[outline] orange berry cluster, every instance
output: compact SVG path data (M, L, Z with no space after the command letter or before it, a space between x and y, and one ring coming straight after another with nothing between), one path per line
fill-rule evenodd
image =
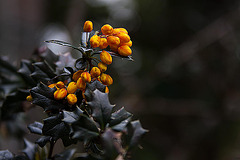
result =
M101 31L99 35L95 35L91 37L90 42L90 44L92 48L96 48L98 47L101 49L105 49L109 46L111 50L112 51L122 56L130 56L132 53L132 51L130 47L132 46L132 42L129 35L128 36L128 31L124 28L113 28L111 25L107 24L106 24L101 27ZM91 21L86 21L84 25L84 30L85 32L89 32L92 31L93 25Z
M112 78L108 75L103 73L102 72L98 67L93 67L90 72L82 70L79 70L73 74L72 79L74 81L69 82L68 85L65 85L65 83L61 81L57 82L58 83L51 84L47 87L52 88L56 87L57 89L54 93L54 99L58 100L67 99L68 103L68 104L73 105L77 103L77 99L76 92L77 92L81 91L82 93L83 98L85 98L84 94L85 92L86 87L86 83L90 83L96 80L97 80L106 85L111 85L113 82ZM108 93L109 91L107 86L104 93Z

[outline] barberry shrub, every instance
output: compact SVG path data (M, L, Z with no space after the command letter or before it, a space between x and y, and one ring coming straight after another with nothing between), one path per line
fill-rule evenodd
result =
M87 159L107 159L111 160L116 159L131 159L131 152L139 146L139 141L143 135L148 131L143 129L139 120L132 121L133 115L126 111L124 107L120 108L110 103L108 95L110 91L109 86L113 84L114 80L110 75L106 73L108 67L113 61L112 57L116 57L128 60L133 60L131 56L132 52L131 48L132 42L126 29L122 28L113 28L110 24L103 25L99 31L93 31L93 23L90 21L86 21L83 28L81 46L76 47L68 43L56 40L50 40L45 43L52 43L69 47L75 49L81 53L82 57L74 60L75 65L68 64L62 69L58 65L64 60L53 54L47 54L41 57L41 61L32 63L26 60L22 61L21 67L16 73L26 82L25 89L20 89L14 97L23 98L35 105L42 107L48 117L41 122L35 122L27 126L31 133L40 135L40 138L36 140L35 144L28 141L24 140L26 148L23 151L24 155L15 155L7 150L0 151L0 159L47 160L45 159L65 160L76 159L74 160ZM70 149L58 154L53 155L53 150L57 140L62 140L63 145L66 147L79 142L83 142L85 153L77 153L76 149ZM1 113L3 116L8 107L14 108L21 107L12 105L13 101L9 102L9 96L5 96L7 97L1 108Z

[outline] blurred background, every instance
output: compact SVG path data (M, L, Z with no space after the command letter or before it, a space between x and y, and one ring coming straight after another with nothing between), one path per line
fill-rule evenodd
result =
M28 0L0 0L0 56L6 56L13 64L19 65L20 59L29 59L35 48L46 45L42 41L53 39L61 40L78 45L80 41L82 28L85 20L91 20L94 24L94 29L98 30L103 25L108 23L115 27L123 27L128 30L133 42L133 54L134 62L124 61L120 59L114 59L114 63L109 67L108 73L112 75L115 84L110 87L110 102L119 106L125 106L127 110L134 114L134 119L139 119L144 127L150 131L143 139L141 144L144 149L135 151L133 158L139 160L233 160L240 159L240 21L240 2L236 0L182 0L65 0L40 0L36 1ZM17 153L22 147L22 141L5 135L0 142L0 149L8 149ZM26 118L28 124L34 121L40 121L43 115L42 110L37 107L28 112ZM76 58L77 54L67 48L59 48L54 51L59 54L71 51ZM31 140L35 138L27 137Z

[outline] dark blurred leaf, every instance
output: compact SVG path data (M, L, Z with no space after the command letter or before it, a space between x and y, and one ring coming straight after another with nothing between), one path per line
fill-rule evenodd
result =
M74 160L103 160L103 158L98 155L95 155L91 154L91 155L87 153L82 153L77 155L79 156L73 159Z
M102 136L104 144L105 153L105 157L107 157L107 159L116 159L116 158L122 151L123 150L121 144L121 138L119 133L112 131L114 130L108 129L102 134Z
M87 67L87 62L85 58L81 58L77 59L77 61L75 62L75 66L78 70L82 70Z
M15 160L29 160L27 156L23 155L17 155L12 159Z
M137 121L133 121L127 126L128 128L128 135L129 139L128 137L129 143L128 141L129 145L129 150L130 150L138 145L140 140L145 133L149 131L147 130L142 128L141 124L139 120L135 120Z
M1 117L0 117L3 121L3 119L7 119L12 117L14 113L23 112L24 110L23 101L25 101L27 96L29 95L29 91L27 90L17 90L17 92L14 92L7 96L1 108Z
M128 117L132 117L132 114L128 112L123 108L125 107L123 107L117 111L113 113L112 112L111 118L111 122L110 120L109 127L111 127L113 130L118 131L123 131L131 119L131 118Z
M34 160L35 155L36 151L36 145L25 139L24 140L25 149L21 151L24 153L25 153L25 154L29 159L30 160Z
M82 53L83 51L77 47L74 46L69 43L57 40L49 40L44 42L48 43L52 43L64 46L70 47L79 51Z
M0 159L3 160L12 160L14 156L13 155L10 151L6 150L2 150L1 152L0 150Z
M39 145L40 147L44 147L48 141L49 143L51 139L51 136L43 136L38 139L37 140L35 143Z
M48 77L52 78L56 76L56 73L55 75L54 71L50 65L45 61L41 62L37 62L32 65L36 66L46 73L48 76Z
M31 76L30 76L33 71L34 71L34 67L33 67L31 62L27 60L22 60L21 62L21 66L19 70L18 71L24 80L25 80L26 84L33 86L37 85L36 84L36 83L32 78Z
M73 156L76 151L76 149L69 149L67 150L66 150L63 152L59 154L56 154L54 157L55 160L71 160Z
M27 128L29 129L31 133L33 133L41 135L42 133L43 124L39 122L35 122L29 125L28 126Z
M90 107L92 111L92 115L94 119L98 122L100 123L101 129L104 129L105 125L110 121L112 110L114 106L115 105L111 105L108 98L108 94L102 92L97 89L96 90L92 92L92 100L86 103L90 106Z
M17 69L17 68L10 63L8 61L4 60L4 57L0 57L0 64L1 68L4 68L12 72L16 73Z
M42 71L38 66L34 66L34 70L30 76L36 81L38 82L42 82L46 84L49 80L50 82L50 80L49 76L44 72L46 71Z

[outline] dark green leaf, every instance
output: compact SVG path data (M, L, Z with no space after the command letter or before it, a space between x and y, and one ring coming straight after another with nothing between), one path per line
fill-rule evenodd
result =
M108 123L109 123L111 116L112 110L114 106L115 105L111 105L108 98L108 94L102 92L97 89L96 90L92 92L92 100L86 103L90 106L90 107L92 111L92 115L94 119L98 122L100 123L101 129L104 129L104 126Z
M142 128L141 124L139 120L135 120L137 121L131 121L133 122L129 123L128 128L128 134L129 134L128 136L130 141L128 142L129 144L129 150L137 146L138 145L140 140L145 133L149 131L147 130Z
M39 83L38 86L31 89L30 92L33 98L33 102L32 103L40 106L46 111L58 111L60 109L66 107L63 104L55 100L54 99L54 93L56 90L56 88L50 88L46 85L42 83Z
M82 153L77 155L79 156L73 159L74 160L103 160L103 158L98 155L91 154L91 155L87 153Z
M67 123L72 123L76 122L79 118L79 116L83 114L83 112L80 108L76 107L76 109L72 112L67 111L63 111L64 120L63 118L62 122L63 121Z
M81 58L77 59L75 63L75 67L79 70L83 70L84 69L87 67L87 62L85 58Z
M128 117L132 117L132 114L128 112L123 108L125 107L123 107L117 111L113 113L112 112L111 118L111 122L110 120L109 127L110 127L114 130L116 131L120 131L124 130L126 126L129 122L132 119Z
M56 154L54 157L55 160L71 160L73 156L76 151L76 149L69 149L59 154Z
M30 160L34 160L35 155L36 151L36 145L25 139L24 140L25 149L21 152L25 153L25 154L29 159Z
M34 80L38 82L42 82L46 84L49 80L50 82L50 79L48 75L38 67L36 66L34 66L34 72L30 75Z
M105 157L107 157L107 159L116 159L116 158L123 150L122 146L121 145L121 134L113 131L114 130L108 129L102 134L102 136L104 144L105 153Z
M28 124L28 129L29 129L31 133L33 133L41 135L42 133L43 124L39 122L35 122L33 123L29 125Z
M0 159L3 160L12 160L14 156L13 155L10 151L6 150L2 150L1 152L0 150Z
M105 90L106 86L102 84L102 83L98 81L95 81L91 83L87 83L86 89L84 94L87 100L87 101L91 101L93 97L93 91L97 89L100 91L105 93Z
M46 73L48 76L48 77L52 78L56 76L56 73L55 75L54 71L50 65L45 61L41 62L37 62L32 65L36 66Z
M43 136L38 139L37 140L35 143L39 145L40 147L44 147L48 141L49 143L51 139L51 136Z
M30 61L26 60L22 60L21 62L21 66L19 70L18 71L24 80L25 80L26 84L33 86L37 85L36 84L36 83L32 78L31 76L30 76L33 71L34 71L34 67L32 65Z

